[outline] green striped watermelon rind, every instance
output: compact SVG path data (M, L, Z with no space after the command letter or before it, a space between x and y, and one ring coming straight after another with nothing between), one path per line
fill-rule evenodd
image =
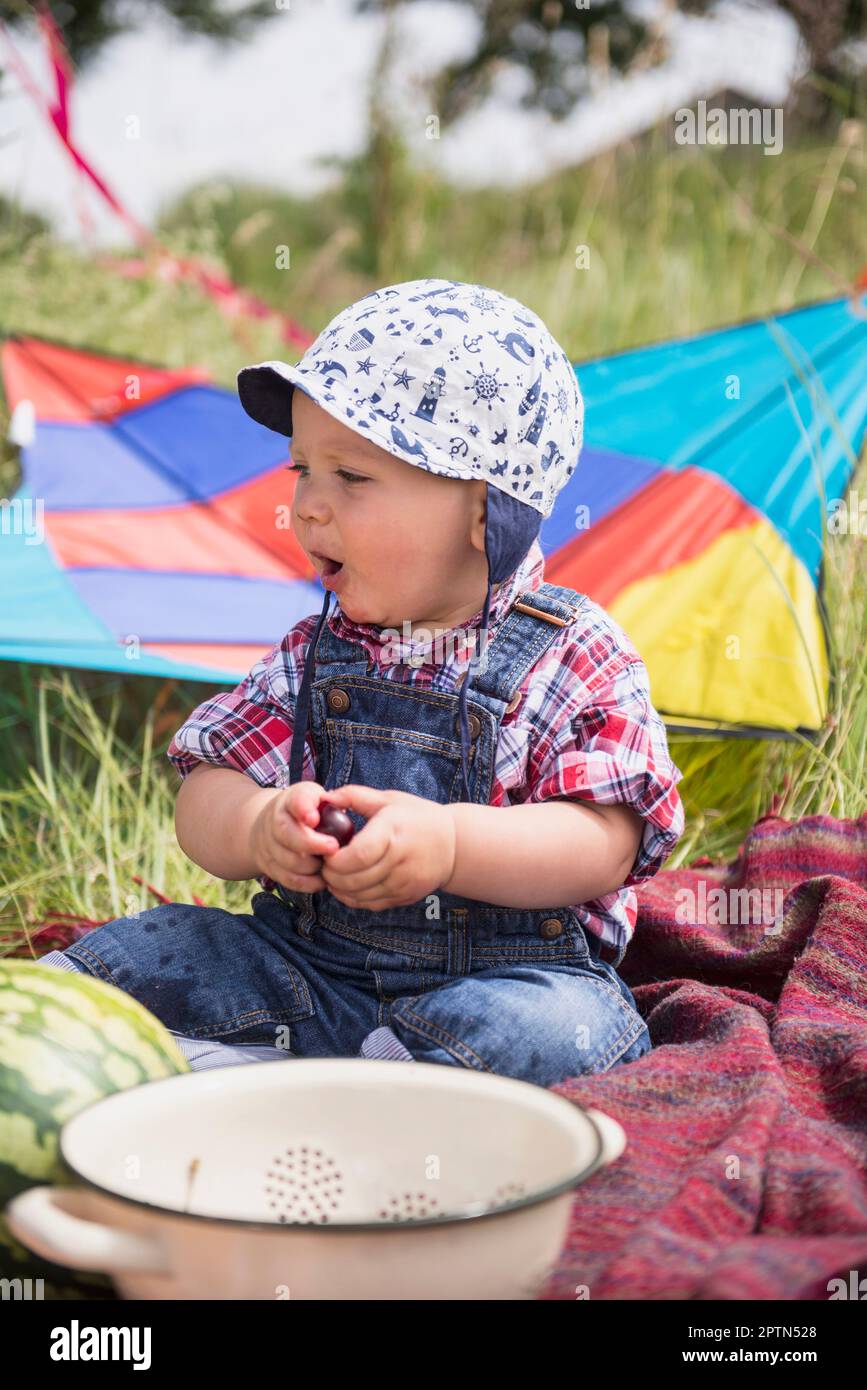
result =
M130 994L87 974L66 972L17 958L0 960L0 1278L44 1279L44 1298L114 1298L112 1280L103 1273L74 1270L55 1265L21 1246L10 1232L3 1213L13 1195L40 1183L68 1187L77 1181L59 1154L58 1140L63 1123L86 1106L117 1091L191 1070L165 1026Z

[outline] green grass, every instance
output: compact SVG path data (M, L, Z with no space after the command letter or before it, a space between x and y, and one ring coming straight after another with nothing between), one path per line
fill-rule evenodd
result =
M165 215L157 233L174 252L201 256L316 332L345 304L380 284L427 275L478 281L515 295L540 312L574 361L768 312L832 294L867 262L867 186L863 135L851 124L834 145L806 144L769 159L756 150L670 150L661 134L520 192L456 190L411 165L398 142L382 167L362 158L344 163L333 191L308 203L275 195L267 189L212 183L193 190ZM0 951L56 911L105 920L156 901L132 881L135 874L173 899L245 909L253 884L225 883L191 865L173 838L173 803L177 779L164 754L173 731L213 687L2 663L0 667ZM670 737L689 821L672 866L706 853L718 861L733 857L747 828L773 802L790 819L817 812L854 817L867 812L867 568L863 538L828 537L826 566L834 677L828 726L815 744ZM121 278L87 255L54 241L34 217L0 203L0 324L5 331L33 332L176 366L202 364L227 388L243 364L271 357L295 358L273 324L247 321L233 328L193 285ZM0 497L18 486L17 453L6 443L0 452ZM575 249L590 246L590 269L575 269ZM290 269L276 269L276 247L290 249ZM861 466L860 492L867 496L867 471Z

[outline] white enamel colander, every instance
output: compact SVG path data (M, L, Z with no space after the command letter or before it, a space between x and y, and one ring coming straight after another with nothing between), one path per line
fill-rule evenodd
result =
M110 1273L120 1297L135 1299L515 1299L535 1297L565 1240L573 1189L622 1152L626 1134L616 1121L536 1085L487 1073L422 1063L326 1058L256 1063L171 1077L107 1096L66 1121L60 1135L60 1151L78 1186L31 1187L7 1205L8 1223L20 1241L55 1264Z

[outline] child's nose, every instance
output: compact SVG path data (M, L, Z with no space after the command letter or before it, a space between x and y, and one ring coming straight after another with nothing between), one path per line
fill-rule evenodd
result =
M315 522L319 524L327 522L331 516L331 505L327 495L327 489L313 479L305 479L302 487L297 485L293 502L293 508L298 518L305 522Z

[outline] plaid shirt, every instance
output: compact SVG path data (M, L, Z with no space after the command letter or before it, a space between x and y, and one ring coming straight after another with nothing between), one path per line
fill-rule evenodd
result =
M670 758L663 722L651 703L646 668L624 632L601 607L587 599L576 621L562 629L526 677L516 709L501 720L490 805L535 804L555 797L631 805L644 820L642 840L632 869L621 889L573 907L583 927L618 947L628 944L635 927L637 904L633 885L656 874L683 832L684 811L676 786L682 775ZM231 692L221 692L199 705L174 736L167 753L183 779L202 760L246 773L262 786L287 786L295 700L318 613L300 620ZM452 692L468 658L472 637L441 642L446 661L422 661L431 646L419 640L400 640L375 626L353 623L336 604L328 620L336 635L362 644L380 677ZM488 622L491 632L521 590L535 590L544 578L544 558L537 540L517 572L493 594ZM314 749L308 729L304 752L303 777L316 780ZM480 626L482 609L454 633ZM263 875L256 880L267 890L275 888L274 881Z

